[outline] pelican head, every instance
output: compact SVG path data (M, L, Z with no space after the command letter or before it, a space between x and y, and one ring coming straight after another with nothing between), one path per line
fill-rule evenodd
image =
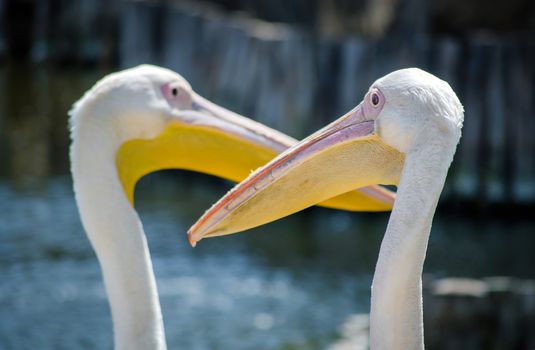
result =
M228 234L248 229L286 216L353 188L357 188L376 183L398 185L409 155L428 153L431 158L441 157L445 152L452 157L459 139L463 120L463 108L449 84L426 72L416 68L397 70L374 82L358 106L334 122L295 145L252 174L205 213L189 231L192 245L204 237ZM424 165L434 159L421 159Z
M292 139L260 124L235 114L208 101L194 92L189 84L182 76L167 69L148 65L141 66L109 75L96 84L75 106L72 111L71 125L74 151L78 144L84 143L84 148L94 153L107 147L108 157L114 157L118 175L129 200L133 201L134 188L137 181L144 175L157 170L173 168L198 171L237 181L287 147ZM77 159L73 154L73 166Z
M434 137L439 134L452 139L459 140L463 121L463 108L458 98L448 83L422 70L415 68L410 68L396 71L376 81L364 98L362 105L364 119L375 121L374 131L384 142L402 153L408 153L410 148L418 146L418 138Z

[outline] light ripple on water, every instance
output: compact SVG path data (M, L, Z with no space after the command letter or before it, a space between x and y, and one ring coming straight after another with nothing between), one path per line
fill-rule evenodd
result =
M240 250L227 247L216 253L202 254L201 250L191 250L176 237L178 219L165 212L166 208L150 203L142 214L151 247L170 348L207 349L277 349L289 344L308 344L310 338L319 338L313 344L323 344L332 337L336 325L345 315L346 304L353 305L353 291L338 296L334 301L321 303L328 294L317 284L322 275L310 271L297 278L291 271L262 265ZM4 281L0 286L0 303L2 310L0 321L0 348L5 349L76 349L111 348L111 324L107 301L97 262L81 228L68 181L56 180L43 192L17 193L5 186L0 186L0 235L2 255L0 269ZM155 247L166 246L161 255Z

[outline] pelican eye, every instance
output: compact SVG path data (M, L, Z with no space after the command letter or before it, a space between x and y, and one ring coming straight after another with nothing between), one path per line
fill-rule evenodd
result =
M187 86L182 86L175 82L162 85L160 89L163 95L170 106L174 108L182 110L191 108L193 101L192 93Z
M379 93L373 92L375 93L372 93L371 97L371 101L373 106L377 106L379 104L380 98L378 94Z

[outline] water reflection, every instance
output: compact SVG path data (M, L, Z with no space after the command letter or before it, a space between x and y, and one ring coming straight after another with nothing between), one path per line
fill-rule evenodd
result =
M322 349L335 340L338 326L353 312L368 312L371 277L387 216L346 214L324 209L314 209L255 230L248 234L205 240L194 250L187 245L185 230L203 210L231 186L204 176L188 176L180 172L154 174L142 180L137 193L137 203L149 240L159 287L170 348L207 349ZM33 349L112 348L110 316L97 262L80 225L68 177L47 179L41 191L16 192L4 182L0 184L0 273L4 277L0 289L0 304L3 316L0 320L0 348ZM446 276L458 275L479 277L498 274L533 278L535 262L531 249L535 242L527 224L494 222L486 224L450 218L439 214L433 226L425 272Z

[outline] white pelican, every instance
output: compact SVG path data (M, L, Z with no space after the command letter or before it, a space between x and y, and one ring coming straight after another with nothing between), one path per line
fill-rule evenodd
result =
M397 196L381 246L373 281L370 318L370 343L372 349L420 349L424 348L422 306L421 277L433 215L460 137L464 115L463 108L456 95L447 83L419 69L412 68L396 71L378 80L372 85L361 103L347 114L286 151L252 174L217 203L190 229L189 236L193 245L203 237L228 234L247 229L293 213L349 189L374 183L398 184Z
M82 222L100 263L112 313L116 349L165 349L166 345L161 311L147 243L139 218L133 206L134 185L141 176L160 169L175 168L198 171L237 181L246 177L251 171L270 160L277 154L297 142L283 134L213 104L194 93L188 83L179 75L166 69L145 65L107 76L99 82L76 103L71 112L71 163L75 194ZM375 186L361 192L354 191L326 202L326 206L356 210L389 210L394 196L388 191Z

